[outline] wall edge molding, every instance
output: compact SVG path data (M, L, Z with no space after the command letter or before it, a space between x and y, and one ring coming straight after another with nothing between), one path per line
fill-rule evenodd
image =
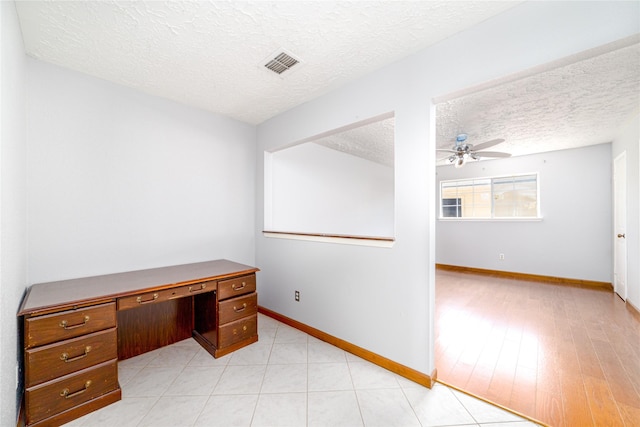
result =
M334 336L266 308L262 306L258 306L258 312L308 334L320 340L328 343L397 374L407 379L431 389L436 381L438 370L434 369L431 376L401 364Z
M590 288L595 288L613 292L613 287L612 283L608 282L593 281L580 279L567 278L550 276L515 272L470 267L441 264L436 263L436 269L464 273L487 275L497 277L521 280L550 283L570 286L574 286Z

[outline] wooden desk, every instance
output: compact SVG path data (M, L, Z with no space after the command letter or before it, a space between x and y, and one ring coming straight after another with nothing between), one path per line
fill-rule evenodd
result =
M24 321L24 410L26 426L60 425L119 400L121 393L117 377L117 361L138 355L193 336L214 357L222 356L258 340L256 277L257 268L225 260L212 261L31 285L27 292L18 313Z

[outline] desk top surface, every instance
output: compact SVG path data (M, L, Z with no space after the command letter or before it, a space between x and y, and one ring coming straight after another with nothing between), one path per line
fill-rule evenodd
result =
M20 308L18 316L50 311L54 308L58 309L71 308L75 306L140 293L210 280L216 280L258 272L258 268L226 260L211 261L141 270L36 284L29 288Z

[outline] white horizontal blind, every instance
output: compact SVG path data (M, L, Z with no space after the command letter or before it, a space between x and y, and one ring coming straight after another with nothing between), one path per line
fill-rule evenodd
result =
M473 218L480 219L503 218L538 218L538 174L527 174L489 178L446 181L441 182L441 218Z

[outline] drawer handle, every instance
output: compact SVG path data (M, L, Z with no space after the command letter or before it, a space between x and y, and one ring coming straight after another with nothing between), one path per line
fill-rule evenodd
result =
M87 391L87 390L91 385L92 384L91 380L90 380L85 383L85 384L84 388L80 390L70 393L69 389L65 388L60 392L60 396L66 398L64 399L69 399L79 395Z
M69 330L81 327L86 325L90 319L90 317L88 316L84 316L84 320L83 323L81 323L74 325L69 326L67 321L65 320L61 321L59 325L61 327L66 330Z
M143 304L150 303L158 299L159 295L158 293L154 293L152 298L147 300L143 300L142 297L142 296L137 297L136 301L138 302L136 303Z
M241 306L243 307L237 308L235 305L233 308L234 312L239 313L243 311L247 308L247 304L245 303Z
M199 289L193 289L193 288L191 285L189 288L189 292L193 292L203 290L206 288L206 284L205 283L201 284L201 285Z
M236 287L238 286L235 284L232 285L232 289L235 291L238 291L244 289L246 287L246 283L243 281L241 285L241 286Z
M85 349L84 353L74 357L69 358L69 357L68 353L63 353L60 357L60 359L64 361L66 363L75 361L83 358L86 357L91 350L91 346L86 346Z
M238 334L238 330L237 329L233 329L233 331L232 329L233 335L237 335ZM243 332L246 332L248 328L247 327L245 324L242 328Z

